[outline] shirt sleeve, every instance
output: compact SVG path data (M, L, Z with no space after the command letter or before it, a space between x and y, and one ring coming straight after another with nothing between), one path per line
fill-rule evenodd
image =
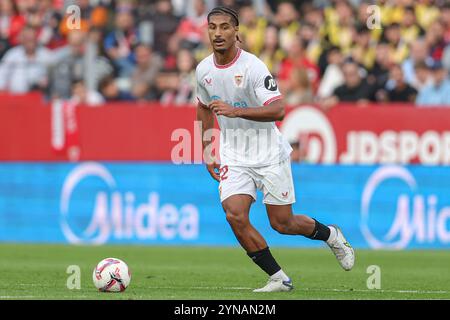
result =
M203 85L202 80L199 75L199 72L197 68L196 73L196 95L198 102L199 102L204 105L207 105L209 102L210 101L209 96L206 90Z
M262 61L258 60L252 69L252 79L254 86L255 93L257 100L260 105L267 105L274 101L278 100L282 98L282 96L278 88L276 81L269 71L266 65Z

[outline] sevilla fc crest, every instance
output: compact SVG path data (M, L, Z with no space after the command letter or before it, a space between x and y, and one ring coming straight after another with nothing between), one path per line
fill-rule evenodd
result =
M235 78L235 83L237 87L241 87L243 83L243 75L235 75L234 80Z

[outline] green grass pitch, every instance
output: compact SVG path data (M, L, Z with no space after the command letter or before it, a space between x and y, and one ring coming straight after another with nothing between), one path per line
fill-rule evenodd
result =
M293 278L295 289L287 293L258 294L252 293L252 289L264 285L267 280L266 275L256 267L241 248L125 246L79 246L55 245L0 244L0 299L208 299L254 299L258 300L273 299L450 299L450 251L382 251L356 250L356 261L354 269L349 272L343 271L333 255L327 248L317 249L272 248L272 252L284 269ZM105 257L114 257L122 259L130 266L132 278L129 288L123 293L99 293L92 284L92 272L96 264ZM78 265L81 270L81 290L68 290L66 284L67 278L71 275L66 272L68 265ZM380 266L381 276L381 289L368 289L366 283L369 276L366 268L371 265Z

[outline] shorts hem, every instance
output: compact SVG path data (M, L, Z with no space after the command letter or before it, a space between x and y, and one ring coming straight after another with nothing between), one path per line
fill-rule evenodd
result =
M257 201L256 200L256 195L253 194L249 192L238 191L238 192L228 194L224 197L220 199L221 203L230 197L234 195L248 195L252 197L253 198L253 202Z
M265 204L274 205L285 205L294 204L296 201L295 200L283 203L279 202L277 203L268 201L264 201L263 199L263 203Z

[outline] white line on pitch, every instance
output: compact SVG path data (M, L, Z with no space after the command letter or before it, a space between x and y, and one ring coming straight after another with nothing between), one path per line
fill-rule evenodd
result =
M342 292L361 292L370 293L368 292L375 293L377 292L382 293L405 293L424 294L450 294L450 292L448 291L437 291L415 290L391 290L375 289L369 290L371 289L321 289L303 288L305 289L300 289L300 291L321 291Z
M415 290L389 290L375 289L371 290L367 289L324 289L302 288L297 289L301 291L336 292L352 292L377 293L375 292L382 293L401 293L424 294L450 294L450 291L437 291ZM152 289L186 289L207 290L251 290L255 288L243 287L146 287Z

